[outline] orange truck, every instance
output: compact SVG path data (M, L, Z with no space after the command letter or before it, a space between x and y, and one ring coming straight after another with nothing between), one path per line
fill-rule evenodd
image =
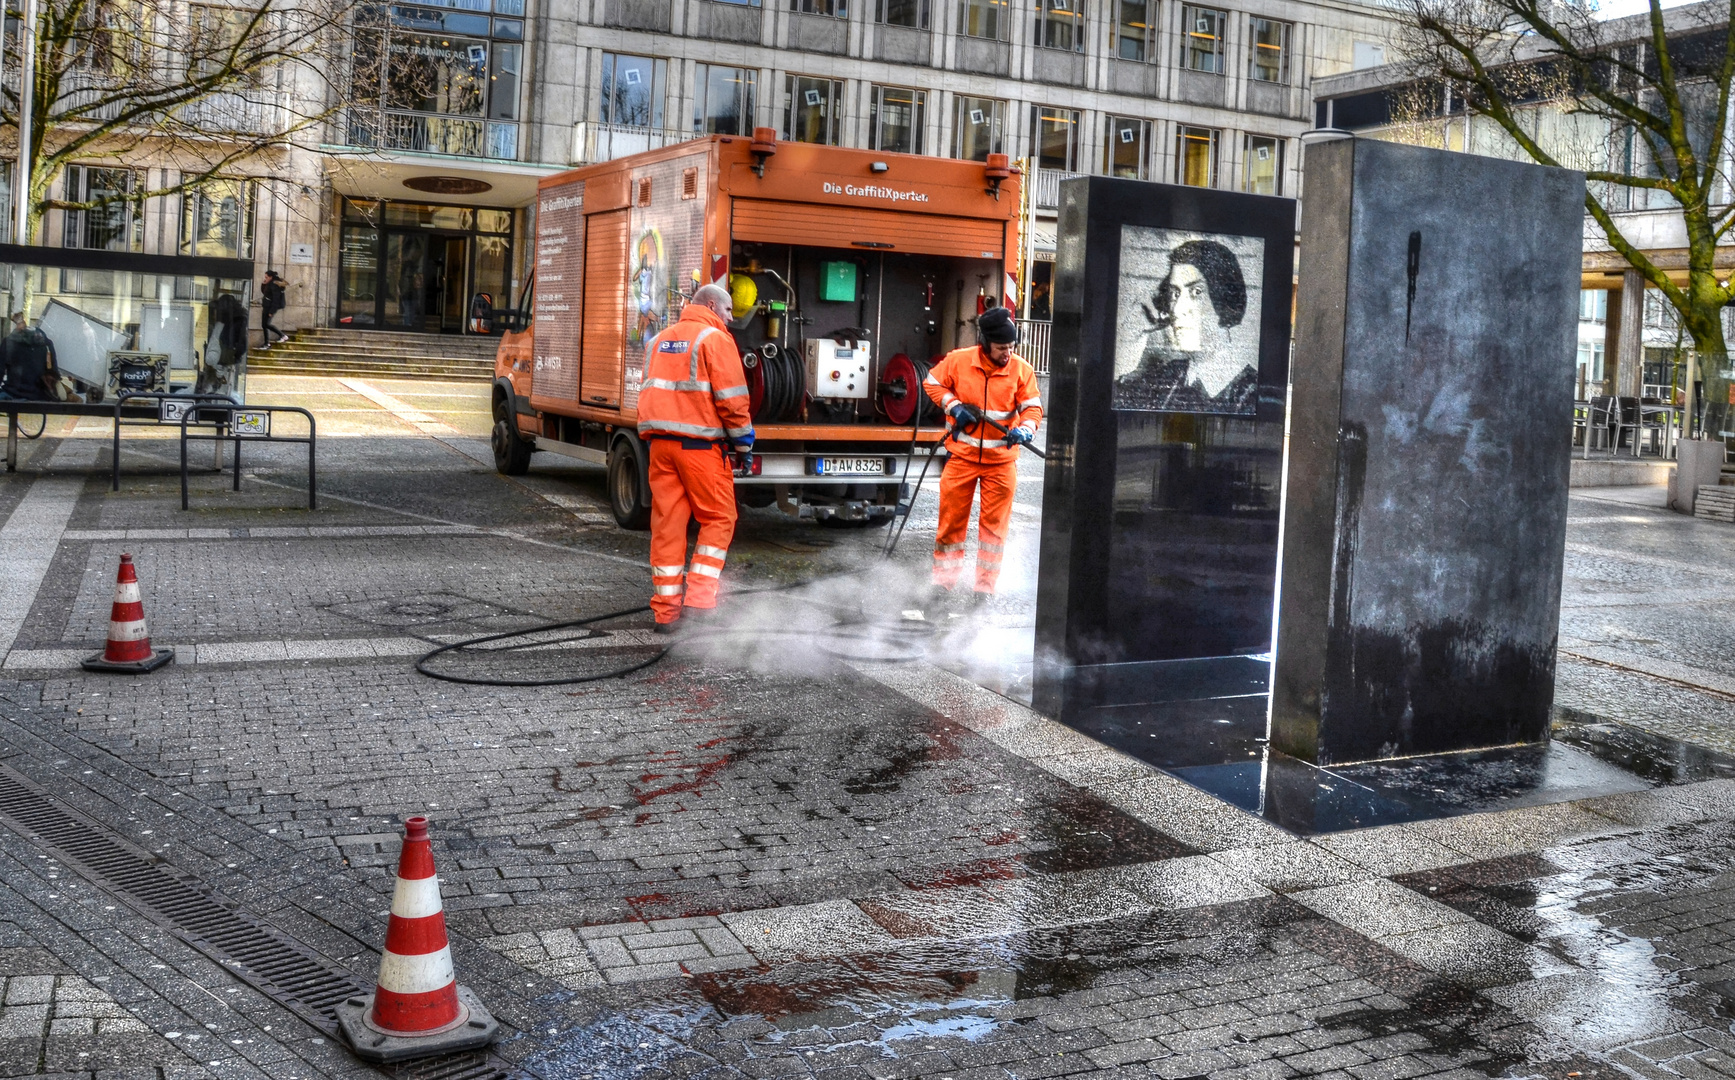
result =
M736 480L740 502L826 523L883 523L895 515L910 456L926 457L944 422L920 388L930 363L951 348L974 341L973 317L1004 297L1016 259L1020 177L1000 154L983 163L784 142L762 127L751 137L713 136L570 171L541 180L534 219L536 265L515 308L494 313L503 330L493 388L493 450L499 472L522 475L536 450L606 465L611 509L623 528L646 528L649 515L646 449L636 433L636 406L646 346L703 283L721 283L734 300L731 328L747 372L757 439L752 468Z

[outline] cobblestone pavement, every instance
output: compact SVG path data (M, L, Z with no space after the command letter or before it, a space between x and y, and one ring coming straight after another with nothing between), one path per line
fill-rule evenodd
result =
M183 514L172 459L148 438L127 445L123 491L107 492L105 442L62 424L0 486L0 613L15 612L0 677L0 789L15 780L360 977L376 972L402 818L430 814L458 971L504 1022L500 1054L534 1077L1272 1077L1735 1077L1735 755L1730 627L1735 529L1666 515L1633 492L1579 493L1572 504L1560 695L1564 723L1624 722L1705 747L1619 794L1300 838L1035 714L957 670L1015 694L1020 673L989 658L1027 649L1040 476L1023 477L1005 595L986 614L907 634L896 618L931 543L932 504L924 499L893 565L800 592L736 599L737 621L629 678L550 688L464 686L418 676L409 659L437 642L642 604L645 538L613 528L596 470L542 461L522 483L494 475L466 404L411 385L280 379L280 390L337 411L321 449L322 510L304 511L302 465L292 449L253 448L242 493L204 472ZM298 1078L378 1075L115 887L82 875L62 850L0 823L0 1076ZM732 582L751 588L869 564L884 534L820 528L750 511L730 560ZM102 637L119 552L136 557L156 643L177 647L177 664L137 680L84 675L74 666ZM644 616L627 616L596 637L454 662L454 670L594 670L644 656Z

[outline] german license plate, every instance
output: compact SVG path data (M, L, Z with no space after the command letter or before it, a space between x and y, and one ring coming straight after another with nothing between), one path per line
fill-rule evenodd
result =
M816 459L816 474L821 475L885 475L885 459L878 457L836 457Z

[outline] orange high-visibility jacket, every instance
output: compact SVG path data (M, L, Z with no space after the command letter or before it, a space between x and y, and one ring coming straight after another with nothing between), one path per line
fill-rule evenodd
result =
M1023 358L1013 353L1005 367L996 368L979 345L952 350L930 370L924 384L927 394L945 411L960 401L1005 427L1019 426L1034 434L1044 413L1034 370ZM1002 433L983 422L972 432L953 431L946 440L948 452L981 464L1001 464L1017 460L1019 448L1008 445Z
M638 431L641 436L724 441L745 448L753 443L748 389L738 350L723 321L714 312L698 304L686 304L678 320L651 341L646 350L646 365L638 402Z

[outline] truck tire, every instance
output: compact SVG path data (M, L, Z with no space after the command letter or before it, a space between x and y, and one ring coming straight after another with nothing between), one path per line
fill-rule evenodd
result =
M496 420L491 436L491 445L497 471L506 476L519 476L528 473L534 445L518 433L511 419Z
M636 531L648 530L650 524L649 493L643 490L643 477L633 445L625 439L618 439L610 449L607 466L607 481L610 506L618 525L623 528Z

